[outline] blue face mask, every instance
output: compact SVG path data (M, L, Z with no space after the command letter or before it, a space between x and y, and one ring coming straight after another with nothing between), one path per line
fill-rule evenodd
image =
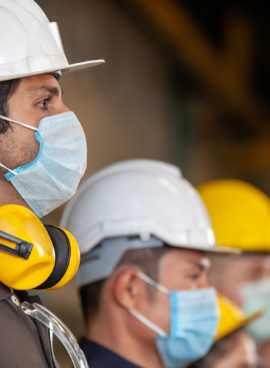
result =
M259 309L266 310L264 314L255 320L248 324L247 329L258 343L261 343L270 340L270 278L266 278L266 279L258 281L251 282L243 284L240 288L240 294L242 298L244 311L249 315L259 310Z
M0 115L0 118L20 125L35 131L35 136L40 145L39 151L37 157L30 163L11 170L1 163L0 166L10 171L4 176L10 182L32 210L40 217L45 215L65 202L75 194L78 185L85 171L86 167L87 148L86 141L83 129L75 114L70 111L46 117L41 120L37 129L27 124L21 123Z
M214 288L209 288L186 291L170 291L165 287L156 282L143 273L139 272L138 276L146 282L159 290L169 296L170 300L170 336L166 332L135 310L129 309L130 313L144 324L157 333L156 343L159 353L166 368L177 368L185 366L207 354L213 344L217 330L219 318L219 310L216 292Z

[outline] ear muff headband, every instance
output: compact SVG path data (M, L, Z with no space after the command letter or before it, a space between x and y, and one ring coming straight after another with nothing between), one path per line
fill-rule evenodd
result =
M36 288L39 289L47 289L52 287L58 283L62 279L66 272L68 268L70 262L71 252L70 246L70 242L65 232L61 229L57 227L50 225L44 225L50 237L54 247L55 253L55 264L52 272L46 281Z

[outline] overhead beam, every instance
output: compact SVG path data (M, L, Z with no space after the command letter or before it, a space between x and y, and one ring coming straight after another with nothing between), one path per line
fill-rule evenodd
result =
M264 123L264 113L259 104L255 102L255 99L247 82L246 71L250 62L250 58L248 54L250 38L250 31L248 28L248 24L240 20L232 22L231 26L227 32L229 39L223 51L216 50L206 36L196 25L192 19L188 16L183 7L173 0L128 0L148 18L159 33L161 37L166 39L166 40L174 50L179 59L199 78L206 88L210 89L216 94L218 94L231 110L239 114L252 125L260 123Z

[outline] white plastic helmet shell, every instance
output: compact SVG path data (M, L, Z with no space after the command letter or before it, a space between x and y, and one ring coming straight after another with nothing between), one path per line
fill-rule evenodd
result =
M50 23L46 16L39 6L32 0L0 0L0 81L8 80L32 75L57 71L69 71L97 65L103 63L105 60L94 60L73 64L69 64L65 56L61 41L61 37L56 23Z
M166 163L150 160L131 160L114 164L98 172L86 180L66 207L60 225L70 230L77 240L82 254L87 253L103 240L108 238L138 235L143 240L147 240L152 235L172 246L209 251L224 252L224 248L216 247L214 233L206 209L198 193L182 176L180 170L176 167Z

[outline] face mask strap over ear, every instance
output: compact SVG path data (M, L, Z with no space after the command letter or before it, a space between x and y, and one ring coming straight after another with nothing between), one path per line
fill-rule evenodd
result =
M71 252L69 240L65 232L61 229L57 227L50 225L44 225L50 237L54 247L55 253L55 265L53 270L51 274L46 281L35 289L48 289L54 286L62 279L66 272L70 263Z
M33 246L33 244L26 241L20 238L18 238L12 235L2 231L0 231L0 238L10 241L16 244L16 249L12 248L0 243L0 250L4 251L5 252L22 258L26 260L28 259L31 253Z
M32 130L37 131L38 129L30 125L17 121L2 115L0 115L0 118L3 120L7 120L5 121L11 122L16 124L27 128Z
M166 332L161 328L137 311L132 308L129 308L128 311L137 319L153 331L159 336L167 336ZM163 293L167 295L169 295L169 291L165 286L161 285L148 276L139 270L137 273L138 277L148 284L149 285L157 289Z
M151 278L142 272L140 271L138 272L137 273L138 277L142 279L145 282L151 286L152 286L160 291L166 295L169 295L169 290L164 286L155 281Z

